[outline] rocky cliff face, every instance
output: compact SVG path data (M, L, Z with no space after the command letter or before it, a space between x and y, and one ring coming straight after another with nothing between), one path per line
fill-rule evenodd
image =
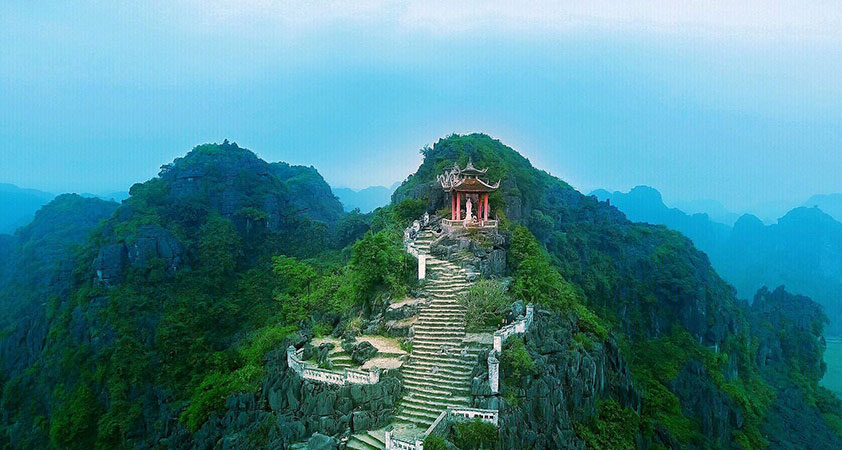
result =
M466 269L474 277L484 278L501 277L505 275L507 270L506 249L507 234L478 234L474 236L457 232L450 234L445 233L431 244L430 253L437 258L458 263L462 267Z
M530 330L523 337L514 336L509 339L523 339L534 366L532 370L515 379L504 362L501 366L502 387L499 395L491 395L487 384L475 382L472 391L475 407L501 409L500 439L502 448L547 449L565 448L584 449L586 444L576 431L576 427L588 422L596 416L598 403L609 398L616 399L622 407L639 412L641 405L640 394L634 386L630 369L616 344L610 341L601 343L582 334L573 318L545 312L539 312ZM486 365L481 364L474 381L487 380Z
M75 263L74 246L81 244L99 223L112 215L118 206L116 203L70 194L65 194L57 197L38 211L31 223L19 229L15 235L4 237L1 252L0 274L0 323L9 329L8 336L0 341L0 358L3 370L8 376L13 375L36 359L43 347L49 325L46 320L46 304L51 297L59 299L67 296L72 286L72 273Z
M384 373L379 383L372 385L333 386L305 381L287 368L285 352L273 351L267 355L267 375L262 381L261 393L256 395L242 394L227 398L225 411L213 417L193 435L182 428L176 433L166 432L160 438L168 442L169 448L186 449L212 449L223 443L223 448L234 450L245 450L257 448L274 449L287 449L294 443L306 440L315 433L342 438L362 431L379 428L391 422L396 403L401 395L401 381L395 373ZM155 448L157 438L150 440L140 447Z

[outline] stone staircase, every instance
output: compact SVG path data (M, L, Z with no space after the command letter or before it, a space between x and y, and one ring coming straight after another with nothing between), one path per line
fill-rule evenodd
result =
M347 449L364 450L381 450L385 449L385 429L381 429L379 430L372 430L352 435L347 445Z
M331 350L329 356L330 360L333 365L333 369L340 370L353 367L354 363L350 355L346 352L340 347L336 346L335 348Z
M452 262L438 259L429 255L429 247L436 237L430 230L423 230L411 245L427 256L427 276L425 286L430 302L421 312L414 328L414 337L409 361L402 368L404 392L392 425L410 434L420 435L449 407L470 407L471 374L482 346L465 346L463 342L465 335L465 310L458 301L470 285L466 271ZM352 435L347 448L359 450L384 449L384 429Z

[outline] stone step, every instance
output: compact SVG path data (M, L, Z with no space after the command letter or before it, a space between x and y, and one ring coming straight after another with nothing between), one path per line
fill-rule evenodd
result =
M449 379L453 381L457 381L469 379L473 369L473 365L462 367L457 365L447 366L441 364L419 365L421 364L410 367L402 372L406 377L417 378L417 381L422 381L436 379ZM438 368L436 373L433 373L433 368Z
M450 287L454 286L459 287L467 287L471 285L467 280L460 278L455 278L453 279L435 279L427 280L424 284L428 287Z
M411 372L407 372L411 375L419 375L423 377L429 378L433 376L433 370L435 369L437 374L452 377L456 379L463 378L470 378L473 371L474 365L470 364L446 363L435 363L416 361L413 364L414 370Z
M435 420L435 418L431 418L425 414L419 414L415 411L411 410L405 411L407 412L400 413L395 416L395 421L399 423L406 423L411 424L417 426L422 429L427 429Z
M405 374L404 382L406 387L412 386L417 387L436 386L448 390L452 394L463 391L470 392L471 382L465 377L457 377L453 376L447 377L435 375L424 376Z
M352 435L349 441L346 448L357 450L380 450L385 449L385 442L380 442L372 436L367 433L360 433Z
M401 412L398 413L399 416L404 416L408 418L413 417L411 418L419 419L425 423L429 422L427 426L437 419L438 417L444 410L433 410L422 407L416 407L416 405L410 404L401 406Z
M469 406L471 402L470 398L466 396L455 396L443 397L423 392L415 391L412 395L414 399L427 402L440 402L449 404L453 406Z
M424 308L421 312L434 312L432 311L441 312L464 313L468 312L466 308L455 304L440 304L434 301Z
M453 327L464 328L465 322L465 314L456 312L433 314L433 310L428 312L420 314L415 326L427 326L437 328L451 328Z
M413 355L409 362L409 367L416 367L420 369L431 369L435 366L451 369L457 371L464 369L470 369L476 362L476 358L461 358L458 353L451 353L448 355L443 355L437 352L424 352Z
M434 332L421 332L423 333L416 332L413 341L413 346L426 344L431 345L460 345L463 339L463 335L443 334L438 334Z
M415 338L424 338L428 337L433 338L446 338L450 340L455 339L461 341L465 335L465 330L464 323L455 323L455 322L443 327L435 328L435 326L426 324L420 324L415 326Z
M473 366L466 367L455 365L433 364L423 366L419 364L413 372L410 373L413 375L419 375L423 378L429 378L433 376L433 369L437 367L437 374L440 374L456 378L469 378L473 371Z
M406 387L406 393L404 397L411 395L416 394L416 395L421 393L439 398L445 398L443 399L454 397L454 394L448 391L443 389L439 389L419 387L411 387L413 388Z
M425 398L414 396L410 398L405 397L404 404L411 402L411 404L416 405L423 406L427 408L436 409L442 411L446 410L450 406L455 408L469 406L470 402L464 397L459 397L457 401L453 401L449 399L429 398Z
M414 401L409 399L401 402L401 411L405 411L410 410L419 413L419 415L424 415L435 420L441 413L447 409L445 404L431 405Z

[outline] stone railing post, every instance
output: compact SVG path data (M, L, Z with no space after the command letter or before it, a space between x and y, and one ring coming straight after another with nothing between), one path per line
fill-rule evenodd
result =
M391 440L391 431L386 431L384 436L385 448L386 450L390 450L392 449Z
M488 357L487 364L488 362L489 382L492 394L499 394L499 361L493 354Z
M426 254L419 253L418 256L418 279L420 280L424 280L426 276Z
M533 322L534 310L534 305L530 304L526 306L526 325L527 329L531 326Z
M502 334L500 331L496 331L493 336L493 350L498 353L502 351Z

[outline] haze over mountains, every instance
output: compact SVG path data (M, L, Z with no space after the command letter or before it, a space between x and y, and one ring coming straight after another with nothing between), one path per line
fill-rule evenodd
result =
M688 214L679 209L665 206L659 191L647 186L638 186L627 193L598 190L591 193L601 200L607 200L626 214L630 220L663 225L681 232L693 240L696 246L707 254L718 273L736 288L740 297L751 300L757 290L763 286L785 285L790 291L810 297L824 306L831 321L827 333L834 336L842 336L842 224L821 208L814 206L794 208L772 224L766 225L754 215L744 214L731 226L713 220L705 213ZM814 196L804 205L820 205L838 214L842 196L838 195Z
M334 194L338 197L347 213L357 208L363 213L368 213L379 207L387 205L391 200L391 195L401 183L397 182L388 187L382 186L371 186L360 190L356 190L345 187L332 187Z
M31 222L37 210L55 198L55 194L34 189L22 188L12 184L0 183L0 234L12 234L17 229ZM120 202L129 196L128 192L119 191L100 194L83 193L78 195L88 198L99 198L105 200Z

